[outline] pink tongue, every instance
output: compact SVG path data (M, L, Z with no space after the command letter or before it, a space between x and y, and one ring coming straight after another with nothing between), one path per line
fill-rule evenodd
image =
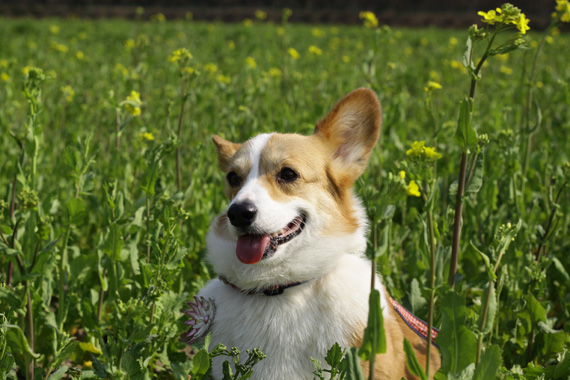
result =
M238 237L236 250L236 254L238 258L242 263L247 264L254 264L260 261L262 258L265 250L270 241L270 237L267 235L260 236L250 235L245 235Z

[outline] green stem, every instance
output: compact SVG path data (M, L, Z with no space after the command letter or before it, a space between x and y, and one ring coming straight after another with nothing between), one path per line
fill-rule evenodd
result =
M26 311L27 321L28 329L27 327L28 337L28 341L32 352L34 352L35 348L34 330L33 311L31 296L29 286L27 281L24 282L26 294ZM34 369L35 361L33 356L28 364L28 371L29 379L34 380Z
M556 213L557 208L553 207L545 230L544 233L541 238L540 243L536 252L536 261L539 262L541 257L541 252L543 248L550 231L554 217ZM567 179L562 185L559 190L556 197L555 201L556 205L559 201L559 198L562 192L569 180Z
M372 221L372 257L371 264L372 262L371 271L371 292L373 292L375 288L376 264L375 256L377 251L378 243L377 237L378 229L378 224L374 218ZM376 352L375 341L373 344L373 349L369 361L369 380L375 380L375 366ZM369 313L371 312L369 309Z
M455 279L457 271L460 239L462 224L463 200L464 191L465 187L468 157L468 151L464 151L461 156L459 177L458 180L458 188L456 196L455 218L454 219L452 245L452 251L448 281L449 285L453 288L455 287ZM479 73L482 68L484 63L489 56L490 50L496 36L500 30L499 26L491 37L484 54L472 74L469 96L471 101L469 105L470 111L469 119L472 120L474 101L477 85ZM470 65L473 58L473 45L470 52Z
M71 229L71 225L68 225L64 239L63 245L61 253L61 258L59 268L59 284L58 295L59 299L58 312L58 323L60 331L63 331L63 326L65 318L65 268L67 261L67 248Z
M181 146L180 142L181 136L182 123L184 111L185 99L186 101L185 90L186 79L185 76L182 81L180 97L181 97L180 104L180 112L178 122L177 134L177 138L179 142L178 146L176 150L176 159L177 181L177 187L178 191L182 191L181 172Z

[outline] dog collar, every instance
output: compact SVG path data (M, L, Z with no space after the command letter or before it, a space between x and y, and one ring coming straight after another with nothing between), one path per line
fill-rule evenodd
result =
M304 284L309 281L293 282L282 285L277 285L269 287L262 289L253 289L249 290L241 288L227 280L227 278L223 276L217 277L225 284L230 286L235 289L244 294L251 295L256 295L275 296L279 295L283 293L285 289L293 287Z

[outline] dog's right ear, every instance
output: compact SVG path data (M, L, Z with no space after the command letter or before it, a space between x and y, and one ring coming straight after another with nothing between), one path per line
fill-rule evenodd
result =
M236 152L239 148L242 145L225 140L219 136L215 135L212 138L212 140L216 146L217 150L218 160L220 168L225 172L228 168L231 161Z

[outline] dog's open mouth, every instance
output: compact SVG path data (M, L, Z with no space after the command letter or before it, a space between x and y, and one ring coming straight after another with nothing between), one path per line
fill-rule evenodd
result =
M263 259L271 257L276 251L279 245L288 242L300 234L304 229L306 221L306 216L302 214L294 219L285 227L279 231L270 234L262 235L252 235L246 234L238 237L236 249L236 255L241 262L247 264L255 264Z

